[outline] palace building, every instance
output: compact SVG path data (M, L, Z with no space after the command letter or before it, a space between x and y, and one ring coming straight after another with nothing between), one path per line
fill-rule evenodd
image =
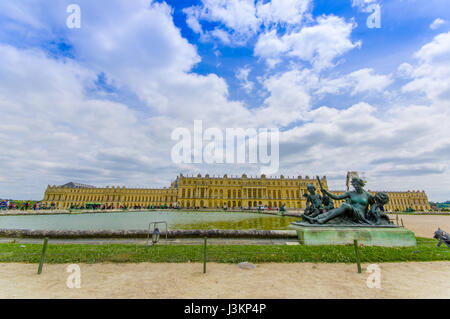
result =
M259 177L249 177L245 174L239 177L226 175L218 177L208 175L186 176L180 174L169 187L144 189L139 188L113 187L98 188L88 185L73 183L57 186L47 186L42 203L48 207L52 205L59 209L70 208L72 204L79 207L91 203L117 208L125 206L129 208L137 206L141 207L160 206L187 208L238 208L242 207L251 208L262 206L278 208L283 205L290 210L300 210L306 208L306 199L303 195L307 193L307 184L312 184L316 187L316 191L320 194L320 190L317 179L308 176L288 177L267 177L263 174ZM388 211L403 211L409 208L420 211L431 209L424 191L416 191L394 192L387 191L391 201L384 207ZM326 177L322 176L321 181L324 188L328 190ZM341 194L345 191L330 191L335 194ZM334 201L336 208L343 201ZM376 193L369 190L370 194Z
M172 185L170 188L157 188L145 189L108 186L104 188L99 188L87 185L74 183L70 183L60 186L48 186L45 192L42 202L45 206L49 207L54 203L56 208L70 208L72 204L78 207L84 206L88 203L97 204L102 204L107 207L119 208L121 206L133 207L136 206L147 207L151 205L158 206L164 205L171 207L176 205L178 189Z
M213 208L226 206L231 208L234 207L248 207L248 208L261 206L274 207L280 207L284 204L289 209L302 209L306 204L304 195L307 191L305 186L309 183L313 184L318 188L318 183L316 179L312 178L299 176L296 178L292 178L281 176L277 178L268 178L264 175L257 177L248 177L245 173L240 177L229 177L225 175L222 177L210 177L207 173L203 178L200 174L195 177L185 177L181 174L177 181L179 190L178 195L178 202L181 207L204 207ZM324 176L321 181L325 188L327 188L327 182Z

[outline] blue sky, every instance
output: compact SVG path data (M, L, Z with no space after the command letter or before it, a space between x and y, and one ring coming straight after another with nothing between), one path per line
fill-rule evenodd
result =
M334 68L332 72L349 72L364 68L373 68L380 72L389 72L403 62L412 60L411 53L426 43L436 35L436 31L429 28L430 24L438 17L450 16L450 7L443 1L378 1L381 7L382 28L368 28L365 22L370 14L362 11L350 1L313 1L311 12L313 16L330 15L337 15L349 21L353 19L358 26L352 31L352 39L364 43L360 48L348 52L345 57L345 61ZM253 55L253 48L258 36L253 37L246 45L229 46L217 41L202 42L199 35L192 31L186 23L186 15L183 11L184 8L201 5L202 1L165 1L174 8L173 16L175 25L181 30L183 36L198 47L198 52L203 60L193 68L193 72L204 74L215 73L226 79L230 87L230 99L246 100L249 107L258 107L262 101L252 96L248 96L236 81L235 70L244 65L250 66L253 70L249 76L253 81L258 76L264 75L267 71L263 62ZM280 65L271 71L275 74L285 69L286 65ZM206 28L212 29L222 23L212 23L206 22ZM220 57L216 56L215 52L220 52ZM345 99L344 103L349 100Z
M449 200L450 131L445 124L450 120L450 8L444 0L398 0L388 1L366 0L291 0L105 1L101 0L19 1L5 0L0 3L0 107L3 119L0 136L6 148L0 155L0 197L40 199L47 184L61 184L72 181L102 186L156 187L167 186L179 173L198 174L258 175L260 166L247 164L176 164L171 159L171 150L175 143L170 135L177 127L192 130L194 120L202 120L205 128L276 128L280 130L280 165L276 175L327 175L331 189L344 188L344 177L347 170L365 171L369 188L375 190L393 190L424 189L432 200ZM71 4L79 5L81 28L69 28L67 7ZM380 8L380 28L369 28L366 22L374 6Z

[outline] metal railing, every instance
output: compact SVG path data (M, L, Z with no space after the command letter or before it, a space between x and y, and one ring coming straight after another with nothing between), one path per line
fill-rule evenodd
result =
M293 246L287 250L280 245L273 245L268 249L264 249L259 245L245 245L245 249L240 245L225 245L210 243L206 237L200 240L188 239L176 243L167 241L162 244L154 244L151 249L141 244L123 246L114 244L101 245L103 249L98 249L98 245L85 245L82 250L74 252L72 247L68 245L67 252L59 252L62 246L56 247L49 244L49 239L45 237L42 247L35 245L25 253L18 250L4 253L0 253L0 262L16 261L34 262L39 263L37 274L42 274L44 263L50 259L52 263L95 263L107 261L118 262L140 262L144 261L157 262L194 262L203 264L203 274L207 269L207 263L214 262L236 263L245 262L271 262L275 261L284 262L301 262L305 261L301 254L306 253L309 249L301 245ZM343 257L337 262L356 263L358 273L362 273L361 264L371 258L371 248L361 245L355 240L352 248L348 246L330 246L338 249ZM435 247L438 240L417 238L417 244L422 245L429 245ZM330 247L326 248L322 251L316 248L310 248L316 252L318 261L323 261L325 255ZM409 250L406 257L410 258L421 252L421 247ZM450 249L442 247L435 250L440 253L450 253ZM311 255L305 259L311 263ZM303 247L297 251L295 247ZM354 249L354 255L350 252ZM20 244L24 246L28 244Z

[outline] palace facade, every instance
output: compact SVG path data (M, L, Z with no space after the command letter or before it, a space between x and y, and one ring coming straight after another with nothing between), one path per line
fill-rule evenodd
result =
M210 177L207 173L203 178L200 174L195 177L185 177L181 174L177 180L178 194L178 203L180 207L199 207L218 208L226 206L231 208L234 207L247 207L249 208L261 206L274 207L280 207L284 204L289 209L300 209L306 206L305 197L302 196L307 192L306 185L310 183L315 185L317 189L319 188L317 180L308 176L288 177L281 176L277 178L267 177L264 174L259 177L248 177L245 173L240 177L236 177L224 175L223 177ZM326 177L322 177L321 181L324 187L328 189Z
M170 207L192 208L196 207L205 208L220 208L224 207L233 208L243 207L250 208L261 206L278 208L283 205L290 210L300 210L306 208L306 200L303 195L307 193L307 184L313 184L320 194L318 181L314 178L308 176L288 177L267 177L263 174L259 177L249 177L245 174L239 177L225 175L221 177L196 175L188 177L180 174L169 187L148 189L119 187L112 187L98 188L93 186L73 183L57 186L47 186L42 203L48 207L53 204L56 208L70 208L72 204L79 207L84 206L88 203L99 204L116 208L123 206L130 208L137 206L141 207L158 206L164 205ZM391 201L384 207L388 211L403 211L409 208L420 211L431 209L425 191L416 191L394 192L387 191ZM322 185L328 190L326 177L322 176L321 181ZM334 201L336 208L343 201ZM329 190L336 195L344 192ZM370 193L375 194L375 192L369 190Z
M77 207L86 206L87 203L97 204L101 204L107 207L119 208L121 206L126 206L129 208L136 206L147 207L153 205L157 206L166 205L172 208L176 203L178 190L172 186L168 188L155 188L147 189L139 188L113 187L98 188L94 186L72 183L59 186L48 186L45 192L44 197L41 203L48 207L54 204L56 208L65 209L70 208L72 204Z

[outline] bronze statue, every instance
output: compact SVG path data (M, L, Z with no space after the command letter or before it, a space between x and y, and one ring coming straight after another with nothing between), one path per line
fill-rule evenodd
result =
M315 217L307 215L303 215L303 219L312 224L323 224L327 223L334 224L366 224L370 225L391 224L388 218L382 213L383 205L387 203L389 199L385 193L379 193L384 195L373 196L363 189L365 182L361 179L356 177L352 178L351 183L355 190L353 191L348 191L341 195L335 195L324 189L318 176L317 177L322 193L334 200L347 200L340 207L332 209L326 212L319 214Z
M333 201L325 194L323 194L322 198L322 202L324 210L327 211L328 211L335 208L334 205Z
M382 192L380 192L375 194L375 196L373 196L374 202L371 206L371 208L369 212L368 213L368 219L372 222L377 225L384 224L390 224L390 222L389 217L385 214L384 213L384 205L388 203L389 201L389 197L386 193Z
M321 196L315 193L316 189L314 185L308 183L307 188L309 194L303 194L306 198L306 206L305 210L304 215L311 217L315 217L320 214L323 213L323 206Z

